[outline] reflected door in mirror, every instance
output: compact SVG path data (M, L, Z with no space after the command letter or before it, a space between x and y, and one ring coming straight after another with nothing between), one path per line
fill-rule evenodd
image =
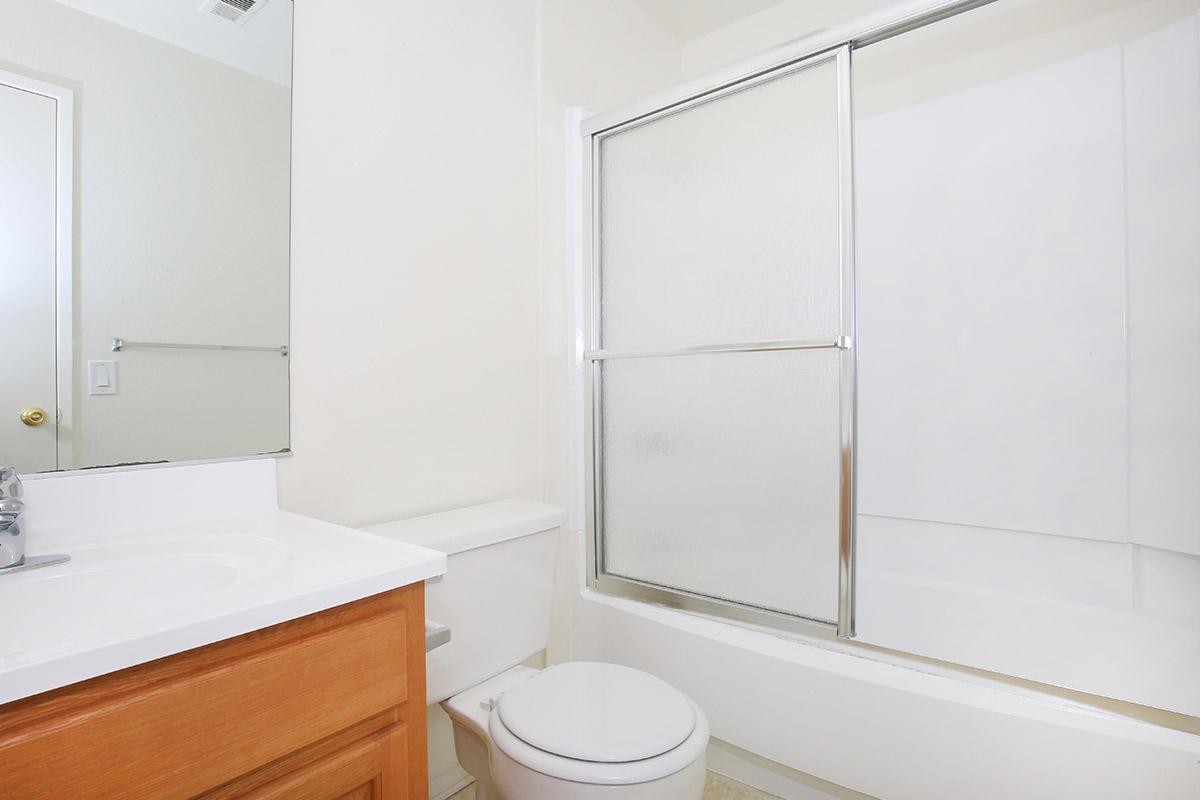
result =
M13 464L20 473L288 453L291 52L292 3L287 0L255 0L253 12L232 20L194 2L132 3L114 0L22 0L4 3L0 38L0 336L4 357L0 400L0 464Z
M19 465L22 472L50 471L57 467L56 440L55 328L56 130L56 100L11 84L0 74L0 296L3 300L3 373L0 379L0 463Z

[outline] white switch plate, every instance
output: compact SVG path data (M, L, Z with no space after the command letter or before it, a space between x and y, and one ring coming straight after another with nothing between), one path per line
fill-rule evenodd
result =
M88 362L89 395L113 395L117 393L117 365L115 361L108 361L94 360Z

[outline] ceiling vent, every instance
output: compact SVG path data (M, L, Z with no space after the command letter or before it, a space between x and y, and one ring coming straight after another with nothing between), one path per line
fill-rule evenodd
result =
M210 13L242 27L261 7L266 4L267 0L203 0L199 10L206 13Z

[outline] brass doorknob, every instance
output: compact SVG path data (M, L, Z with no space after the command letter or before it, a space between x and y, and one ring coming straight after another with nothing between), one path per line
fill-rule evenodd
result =
M35 407L25 409L21 412L20 419L26 426L35 427L42 425L47 420L47 414L45 410Z

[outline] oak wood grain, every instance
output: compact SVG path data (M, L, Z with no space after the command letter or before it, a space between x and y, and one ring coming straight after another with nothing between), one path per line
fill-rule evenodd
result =
M286 756L239 777L230 782L197 796L194 800L234 800L306 767L399 722L400 717L398 707L363 721L316 743Z
M97 678L0 707L0 796L7 800L111 798L204 798L211 800L250 796L303 774L339 776L328 791L316 784L314 798L377 797L381 800L426 796L427 776L425 748L423 585L416 584L283 624ZM378 770L357 783L345 782L366 764L376 764Z
M421 584L404 599L410 622L407 629L406 660L407 697L410 701L403 707L402 714L406 723L408 756L407 760L409 795L413 800L425 800L428 795L428 753L427 734L425 624L425 602L424 585Z
M243 796L247 800L340 800L366 798L373 800L406 800L410 797L405 772L408 753L404 726L398 725L360 741Z

